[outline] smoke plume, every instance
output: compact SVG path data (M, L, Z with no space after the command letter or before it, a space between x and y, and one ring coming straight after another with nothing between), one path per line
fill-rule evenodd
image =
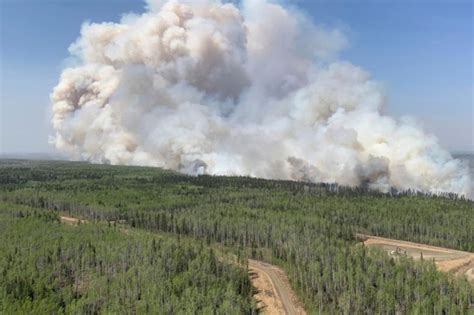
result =
M392 187L436 192L445 191L468 195L471 184L467 168L441 148L436 138L425 133L411 121L398 121L383 114L384 94L378 83L373 81L366 71L347 62L339 61L337 55L348 43L340 31L317 26L296 9L263 0L244 0L239 6L218 1L152 1L143 15L125 14L119 23L84 23L79 39L69 47L76 64L63 71L59 82L51 95L55 134L51 140L57 148L74 157L101 163L156 166L192 174L248 175L265 178L301 180L315 182L335 182L349 186L363 185L384 191Z

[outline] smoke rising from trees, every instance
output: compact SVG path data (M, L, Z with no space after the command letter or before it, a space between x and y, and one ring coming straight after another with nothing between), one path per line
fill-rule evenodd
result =
M245 0L238 6L218 1L149 1L147 12L141 15L128 14L118 23L84 23L79 39L69 47L76 64L64 70L51 96L55 134L51 140L57 148L72 157L103 163L158 166L191 174L251 175L264 178L302 180L316 182L334 182L351 186L362 185L385 191L391 187L437 192L446 191L469 195L471 183L467 167L440 147L436 138L423 132L412 120L398 121L383 114L385 99L383 91L366 71L347 62L338 60L337 54L347 46L347 40L339 30L317 26L296 9L263 0Z

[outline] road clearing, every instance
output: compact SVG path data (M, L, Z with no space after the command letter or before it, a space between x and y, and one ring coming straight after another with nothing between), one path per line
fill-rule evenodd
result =
M60 216L60 220L62 224L63 223L71 225L76 225L80 223L82 224L87 222L86 220L82 220L77 218L66 216Z
M285 272L281 269L273 265L260 261L249 259L249 269L251 276L252 284L258 291L255 297L258 301L261 308L264 314L279 315L277 314L296 315L301 315L306 313L291 288Z
M439 247L417 243L361 234L357 234L356 237L362 241L364 245L371 247L375 247L383 249L390 255L395 256L404 254L417 260L421 259L422 256L424 260L434 260L435 264L440 271L454 273L452 274L460 275L464 274L468 280L474 282L474 253L456 250L448 248Z

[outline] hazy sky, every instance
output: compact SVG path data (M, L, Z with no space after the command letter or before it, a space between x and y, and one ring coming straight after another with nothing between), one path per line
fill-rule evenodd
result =
M471 0L400 0L352 0L302 1L286 1L301 8L319 24L341 28L350 40L350 46L340 57L371 72L374 79L384 83L389 99L389 114L399 117L407 115L416 117L426 130L437 135L443 145L450 150L474 150L473 137L473 92L474 88L472 55L473 51L473 8ZM135 0L107 0L0 0L1 19L0 34L1 38L0 91L0 153L43 152L54 152L54 148L48 145L48 137L52 132L49 121L49 94L57 81L68 54L67 47L78 37L81 23L86 20L95 22L118 21L121 14L132 11L139 13L144 11L142 2Z

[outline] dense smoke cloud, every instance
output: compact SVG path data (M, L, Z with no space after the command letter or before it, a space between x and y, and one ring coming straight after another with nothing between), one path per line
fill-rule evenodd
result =
M69 49L77 61L75 66L65 69L51 96L53 107L53 123L56 133L52 140L56 147L73 157L103 163L159 166L192 174L248 175L267 178L302 180L316 182L335 182L346 185L364 185L385 191L392 187L436 192L447 191L469 195L470 180L467 168L440 147L435 137L426 134L411 121L397 121L383 114L384 96L382 89L364 70L347 62L337 61L337 53L348 44L342 32L317 27L298 10L262 0L244 0L240 7L215 1L150 1L145 14L124 16L120 23L84 23L80 37Z

